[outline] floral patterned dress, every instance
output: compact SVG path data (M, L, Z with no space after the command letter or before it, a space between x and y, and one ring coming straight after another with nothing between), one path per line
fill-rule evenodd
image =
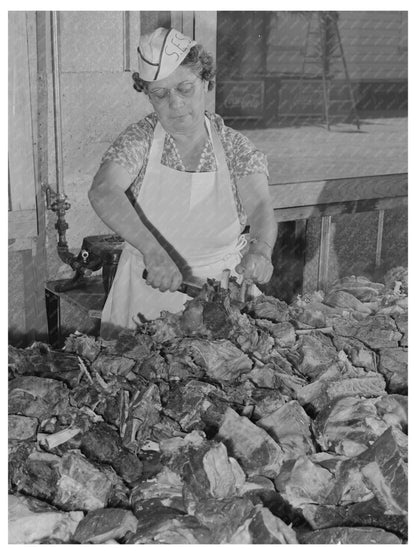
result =
M242 230L247 222L247 217L238 194L237 185L238 180L248 175L259 173L265 174L268 178L267 160L265 155L261 152L242 134L225 125L223 120L219 115L206 112L206 115L218 133L225 152L226 159L231 178L231 183ZM136 199L142 185L155 126L158 120L156 113L151 113L139 122L131 124L125 131L121 133L104 154L102 162L111 161L121 165L130 175L132 180L131 191ZM174 138L167 132L161 162L164 165L178 171L186 171L177 149ZM216 171L216 161L211 141L208 137L196 172Z

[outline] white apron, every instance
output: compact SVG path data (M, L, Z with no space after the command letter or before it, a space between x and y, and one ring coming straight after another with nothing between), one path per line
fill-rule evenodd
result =
M183 172L172 169L161 164L161 160L165 138L165 132L160 124L156 125L144 179L137 200L138 204L146 217L170 244L185 262L178 262L168 245L164 245L179 267L182 274L191 275L204 279L209 278L220 279L223 270L228 267L235 276L234 269L241 259L241 249L245 243L240 236L240 224L224 151L217 133L206 118L207 128L212 142L217 164L217 172ZM120 258L116 274L102 313L101 336L111 335L112 331L121 328L135 328L138 313L149 319L160 317L160 311L179 312L190 297L179 292L162 292L147 285L141 274L145 268L142 254L130 244L126 243Z

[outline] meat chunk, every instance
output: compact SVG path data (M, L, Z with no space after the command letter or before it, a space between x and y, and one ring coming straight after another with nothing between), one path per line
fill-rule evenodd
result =
M310 430L311 420L297 401L290 401L271 414L257 421L256 424L267 431L277 442L282 448L285 454L285 458L296 458L297 456L314 453L315 449Z
M408 389L408 354L407 349L399 348L383 349L380 350L379 371L385 376L388 386L388 391L391 393L397 393L407 395Z
M266 431L252 423L248 418L239 416L236 412L229 408L226 412L224 420L217 434L217 439L224 442L230 454L237 459L245 472L249 475L277 476L284 458L284 454L281 448L271 437Z
M366 527L334 527L303 534L300 538L300 544L400 544L402 543L397 536L380 528Z
M377 414L376 399L362 399L358 397L344 397L336 400L325 409L319 413L313 424L313 428L316 440L323 450L348 456L354 456L366 450L388 427L387 423Z
M72 537L79 523L84 516L82 511L71 511L69 512L59 511L54 507L45 502L32 497L28 497L18 494L8 496L8 542L11 544L29 544L50 540L55 543L64 542L68 542Z
M123 509L111 508L104 508L91 511L79 522L74 534L73 539L80 543L90 543L94 544L103 543L111 539L122 539L129 532L136 532L138 521L131 511Z

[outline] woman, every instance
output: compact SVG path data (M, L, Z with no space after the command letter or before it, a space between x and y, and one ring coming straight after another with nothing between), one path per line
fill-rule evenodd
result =
M136 327L133 318L140 314L149 320L160 316L160 311L179 312L188 298L177 290L184 279L220 279L224 269L257 283L266 283L272 276L271 252L276 238L276 226L268 192L266 158L242 135L225 126L221 118L205 111L205 94L213 88L214 67L212 58L199 44L175 30L160 28L141 38L139 48L139 73L133 75L136 90L146 93L155 111L139 122L131 125L119 136L105 154L89 193L91 204L103 221L126 241L114 281L103 310L101 332L103 336L113 329ZM250 237L247 247L241 234L246 224L250 225ZM148 270L145 280L142 276L144 269Z

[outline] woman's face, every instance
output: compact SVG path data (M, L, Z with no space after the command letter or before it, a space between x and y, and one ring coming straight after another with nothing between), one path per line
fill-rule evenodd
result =
M208 83L201 80L196 74L186 67L180 65L172 74L165 78L148 84L148 93L150 101L159 118L161 124L166 131L173 135L186 134L198 128L204 120L205 103L205 99Z

